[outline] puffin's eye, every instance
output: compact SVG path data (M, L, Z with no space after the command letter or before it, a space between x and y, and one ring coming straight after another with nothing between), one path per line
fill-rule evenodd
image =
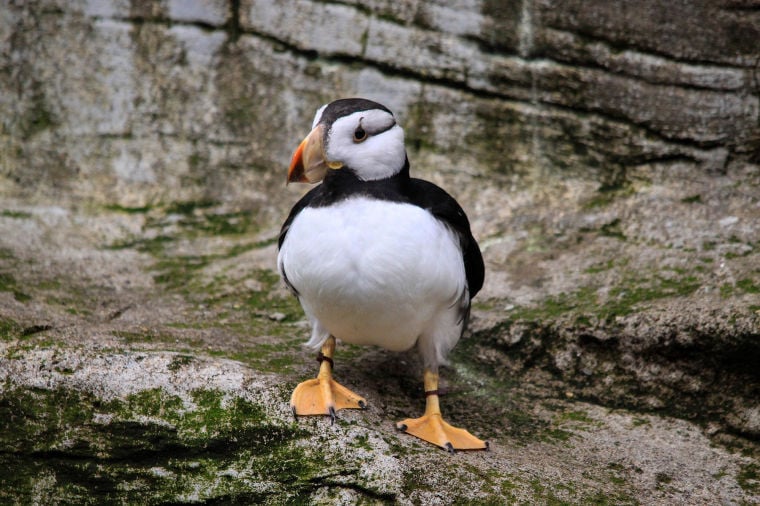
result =
M353 140L357 143L364 141L367 137L367 134L365 130L359 125L355 131Z

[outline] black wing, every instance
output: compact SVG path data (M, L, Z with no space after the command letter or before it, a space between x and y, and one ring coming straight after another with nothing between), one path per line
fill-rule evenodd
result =
M286 220L282 225L278 241L278 249L281 248L287 234L294 218L320 194L322 189L322 184L312 189L295 204L291 210Z
M450 226L458 235L463 254L463 258L470 299L474 297L483 286L485 271L484 263L480 249L471 232L469 221L464 211L455 199L437 185L421 179L410 178L410 193L411 203L428 210L438 219Z
M286 220L282 225L278 240L278 250L281 248L291 225L295 217L316 198L319 196L322 190L322 185L320 185L310 191L299 200L292 208ZM299 297L299 292L289 281L283 265L280 268L280 273L285 284L296 297Z

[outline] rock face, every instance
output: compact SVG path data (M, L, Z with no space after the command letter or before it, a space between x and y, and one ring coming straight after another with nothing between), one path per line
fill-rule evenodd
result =
M3 1L0 17L0 502L397 502L403 504L470 502L613 504L749 504L759 501L760 349L760 9L752 1L460 1L168 0L158 1ZM334 427L317 418L294 422L286 409L289 391L317 369L300 346L308 334L299 305L280 286L273 271L278 227L303 188L283 187L288 157L308 129L316 107L339 96L374 98L392 108L405 128L413 172L446 187L467 209L487 262L487 282L474 307L471 330L453 354L442 408L454 422L491 441L493 451L449 457L394 431L392 423L423 409L416 356L339 345L338 377L370 400L369 411L344 414Z
M78 197L132 205L202 196L217 199L241 196L256 199L262 173L283 163L317 106L339 95L371 96L396 110L424 167L438 165L423 154L445 155L450 167L467 166L470 173L546 177L545 172L577 175L610 184L626 182L628 172L649 163L690 165L699 173L724 172L739 160L757 160L759 148L758 11L752 2L628 2L624 8L605 2L516 1L512 2L315 2L225 1L81 2L42 1L5 4L2 18L3 170L5 194L33 195L59 189Z

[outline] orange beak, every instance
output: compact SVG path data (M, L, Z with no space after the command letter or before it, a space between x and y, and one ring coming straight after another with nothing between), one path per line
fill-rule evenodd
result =
M342 167L341 162L331 162L326 160L323 141L324 133L324 125L320 124L314 128L304 140L300 144L294 153L290 163L287 178L287 183L293 182L312 183L316 183L322 181L327 173L328 168L337 169Z

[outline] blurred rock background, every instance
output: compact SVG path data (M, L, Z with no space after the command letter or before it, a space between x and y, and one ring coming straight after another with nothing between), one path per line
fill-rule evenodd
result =
M0 500L25 503L47 495L62 503L90 500L171 502L234 501L428 502L492 501L618 504L748 504L758 500L760 405L760 8L754 0L630 1L468 0L331 2L313 0L3 1L0 5L0 361L1 460L14 472L0 473ZM454 421L492 440L493 452L448 457L393 432L391 422L421 408L416 359L349 347L339 373L376 406L331 428L316 420L294 424L287 414L288 390L315 369L299 344L307 335L298 306L280 287L273 272L277 229L304 187L283 187L288 160L321 104L345 95L372 98L392 108L405 128L413 173L446 187L466 208L487 261L487 281L473 312L471 331L452 357L447 405ZM476 483L455 494L450 483Z

